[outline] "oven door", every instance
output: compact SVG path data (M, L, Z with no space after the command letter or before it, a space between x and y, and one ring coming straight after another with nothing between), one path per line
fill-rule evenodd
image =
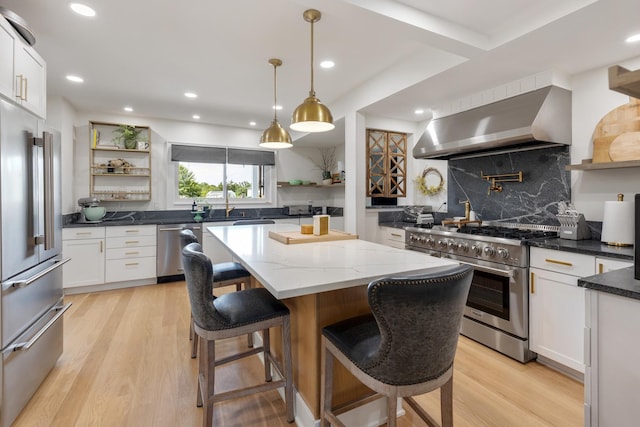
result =
M468 318L483 323L523 339L528 339L528 284L527 269L523 267L515 267L443 253L442 257L452 259L465 264L471 265L474 269L474 273L464 314Z

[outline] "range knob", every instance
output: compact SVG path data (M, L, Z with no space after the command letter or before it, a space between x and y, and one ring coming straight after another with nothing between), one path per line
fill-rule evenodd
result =
M443 249L447 247L447 242L444 240L438 240L438 244L442 249L443 247Z
M494 256L495 254L495 250L493 247L487 246L483 249L485 255L490 256Z
M476 244L473 244L471 248L475 255L480 255L482 251L481 247Z
M497 252L499 257L505 259L509 257L509 253L507 249L503 248L498 248Z
M414 241L416 240L416 236L414 234L410 234L409 237L409 241Z
M468 243L464 242L462 242L458 244L457 248L462 251L464 252L468 252L469 248L469 247Z
M447 244L448 248L451 250L455 249L457 246L456 242L453 240L449 240Z
M434 246L436 242L435 241L432 237L428 237L426 240L426 244L429 246L433 247Z

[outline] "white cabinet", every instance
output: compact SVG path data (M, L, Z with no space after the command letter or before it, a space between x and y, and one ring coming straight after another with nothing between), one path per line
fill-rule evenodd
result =
M223 226L229 226L233 224L230 220L226 222L217 222L203 223L202 244L203 252L211 259L213 263L229 262L232 261L232 254L227 250L225 246L221 243L208 231L208 227Z
M604 257L596 257L595 261L596 265L596 274L601 274L610 271L619 269L634 266L633 261L623 261L623 260Z
M87 227L85 228L67 228L63 229L63 256L72 259L63 266L63 285L64 289L82 286L99 285L104 283L105 279L105 227Z
M14 71L16 75L15 92L15 98L18 103L35 114L43 118L46 118L46 63L31 47L21 43L16 43Z
M13 100L14 94L14 55L14 50L16 34L9 24L4 18L0 17L0 58L3 58L0 62L0 95L4 95L8 98Z
M585 376L585 426L607 426L626 427L637 426L640 418L640 365L637 358L640 353L640 316L640 300L592 290L587 290L587 324L591 339L590 351Z
M46 118L46 63L36 52L32 47L23 42L10 25L4 18L0 17L0 59L0 93L8 98L41 117Z
M530 349L542 356L580 373L584 373L584 338L585 316L585 289L577 286L577 279L595 274L594 256L532 247L530 253L530 289L529 302L530 324Z
M389 246L396 248L403 249L405 248L405 230L392 227L380 227L380 243Z
M136 226L108 227L106 231L106 272L105 279L107 283L156 278L156 225L147 225L145 226Z

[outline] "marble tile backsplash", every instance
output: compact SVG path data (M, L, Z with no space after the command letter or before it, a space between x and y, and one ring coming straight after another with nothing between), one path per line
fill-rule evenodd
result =
M503 154L498 154L466 159L450 160L448 168L448 216L464 216L464 205L459 203L469 199L472 209L484 220L498 220L514 223L559 225L556 218L558 201L571 201L571 192L570 172L565 170L565 166L570 163L569 146L557 147ZM481 174L491 175L516 173L523 170L523 182L502 182L503 192L489 192L490 182L481 178Z

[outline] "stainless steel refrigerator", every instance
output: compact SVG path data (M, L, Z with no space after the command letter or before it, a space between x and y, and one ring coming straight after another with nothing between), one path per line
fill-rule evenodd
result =
M0 100L0 275L2 291L0 303L2 367L0 371L1 386L0 397L0 426L8 427L18 415L53 367L63 351L63 314L71 304L64 305L63 299L61 246L60 159L60 138L58 133L45 131L42 120L13 104Z

